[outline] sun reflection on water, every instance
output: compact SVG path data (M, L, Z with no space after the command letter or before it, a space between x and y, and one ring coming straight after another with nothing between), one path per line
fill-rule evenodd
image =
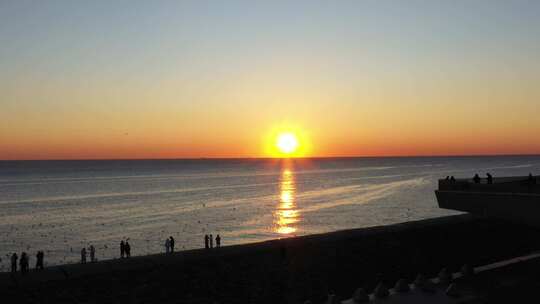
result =
M296 224L299 220L299 214L295 204L295 182L293 173L289 168L283 169L280 178L280 187L279 204L275 213L276 220L275 221L275 232L284 235L294 234L297 230Z

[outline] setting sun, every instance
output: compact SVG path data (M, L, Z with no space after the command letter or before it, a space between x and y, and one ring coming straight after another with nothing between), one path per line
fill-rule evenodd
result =
M268 157L275 158L302 158L311 156L312 150L312 141L309 132L307 132L305 126L298 125L289 122L276 124L271 128L270 127L263 138L262 146L264 150L264 154Z
M292 133L283 133L278 136L277 141L277 146L280 152L284 153L285 154L289 154L293 153L297 150L298 146L298 141L296 136Z

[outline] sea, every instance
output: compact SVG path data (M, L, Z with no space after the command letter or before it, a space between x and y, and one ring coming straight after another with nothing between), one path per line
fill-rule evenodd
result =
M43 161L0 161L0 271L8 271L10 254L28 252L32 267L38 250L44 251L46 266L79 262L81 248L95 247L97 260L120 258L119 246L120 240L129 240L133 256L165 252L165 239L171 236L175 238L177 251L204 247L204 234L220 235L222 246L247 243L348 229L392 224L450 215L459 213L438 208L434 193L439 179L451 176L458 178L471 178L476 172L482 176L489 172L495 177L540 174L540 156L477 156L473 157L400 157L370 158L270 159L123 160Z

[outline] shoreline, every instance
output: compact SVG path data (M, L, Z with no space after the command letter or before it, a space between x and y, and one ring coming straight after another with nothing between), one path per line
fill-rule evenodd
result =
M539 230L497 220L478 218L468 214L463 214L382 226L346 230L209 249L198 249L176 252L172 254L156 254L120 259L105 260L94 263L51 266L42 271L31 270L27 275L0 273L0 288L8 299L20 299L21 289L27 297L36 298L41 302L63 302L62 297L74 298L76 303L88 299L98 302L115 301L127 295L131 299L148 303L168 303L163 294L173 293L176 302L197 303L211 303L215 301L226 303L273 303L277 301L285 303L301 303L307 299L317 300L325 297L329 291L344 297L350 296L353 290L361 286L370 291L376 283L376 277L380 276L391 285L400 277L412 280L417 273L434 274L444 267L458 270L465 262L474 266L484 265L531 252L540 248L534 241ZM105 293L104 288L113 289Z
M101 264L107 264L119 262L126 263L134 263L148 259L157 259L178 258L178 255L186 255L190 256L195 255L202 254L206 255L219 252L220 254L229 253L241 253L238 251L261 250L267 249L284 244L290 244L300 242L323 241L339 241L344 238L361 236L368 237L391 231L399 232L402 229L409 229L415 226L436 225L444 224L444 221L453 222L458 221L462 221L466 222L474 220L474 216L466 214L459 214L399 223L395 224L366 227L349 229L313 234L274 239L249 243L228 245L219 248L215 247L211 249L199 248L195 249L179 250L169 254L165 253L156 253L141 255L135 255L128 258L120 258L120 257L92 262L87 261L85 264L77 263L56 264L47 267L43 270L37 271L30 264L30 270L28 275L43 273L49 271L56 272L69 273L68 269L71 267L86 267L86 265L96 265L96 269ZM1 283L6 275L12 276L10 271L2 271L0 274L0 281ZM21 276L18 263L17 265L17 274Z

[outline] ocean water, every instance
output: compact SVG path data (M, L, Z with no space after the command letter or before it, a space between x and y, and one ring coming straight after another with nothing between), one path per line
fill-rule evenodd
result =
M37 250L45 250L45 265L79 262L81 248L94 244L98 260L118 258L120 240L129 239L133 256L163 252L165 237L174 236L177 249L203 248L205 233L221 234L223 245L237 244L347 229L380 225L444 216L457 213L438 208L434 194L438 179L450 175L458 177L470 177L477 172L483 175L487 172L497 176L540 174L540 156L506 156L502 157L428 157L406 158L360 158L281 160L248 159L242 160L162 160L98 161L0 161L0 271L7 271L11 252L29 252L33 266Z

